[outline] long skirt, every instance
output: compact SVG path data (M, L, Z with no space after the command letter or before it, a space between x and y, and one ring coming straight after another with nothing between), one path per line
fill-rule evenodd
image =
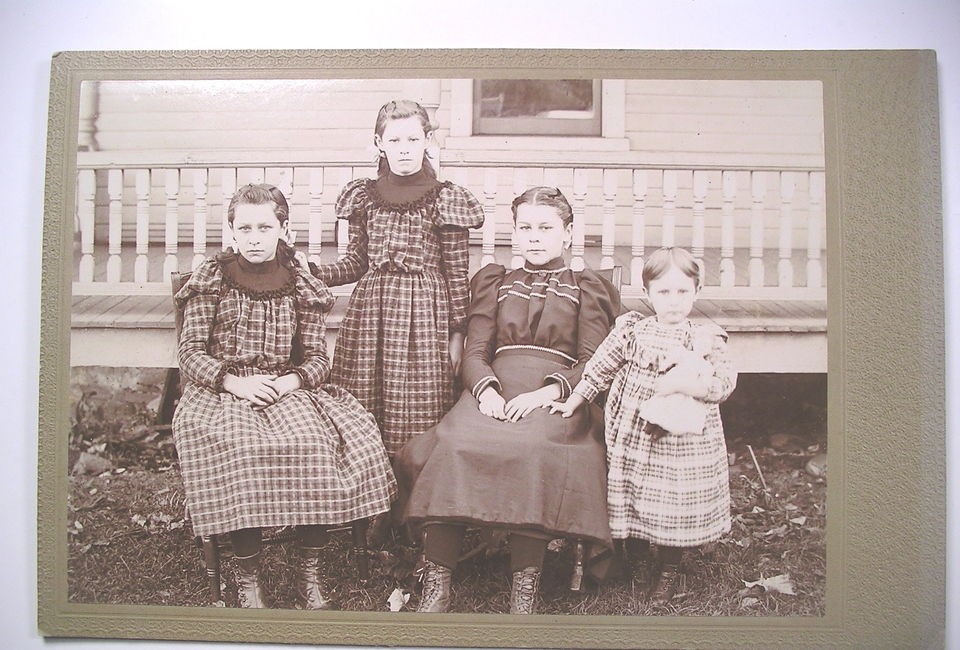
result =
M250 403L225 392L219 393L192 383L186 385L172 424L194 532L199 535L218 534L245 528L289 525L342 524L387 511L396 492L396 483L373 417L346 391L330 384L317 390L295 390L263 410L254 410Z
M602 412L595 408L584 408L568 419L539 408L516 423L499 421L482 414L471 392L465 390L453 408L434 428L408 442L395 459L394 467L405 498L400 518L415 521L444 521L533 531L553 537L576 537L607 548L612 547L606 504L606 476ZM564 367L552 357L530 351L508 351L497 356L492 365L501 382L505 399L542 386L544 377Z
M454 395L448 348L450 297L445 282L439 272L428 270L418 273L378 270L365 274L356 285L340 328L333 363L331 381L349 390L375 417L380 427L384 446L391 457L412 437L435 425L452 404Z

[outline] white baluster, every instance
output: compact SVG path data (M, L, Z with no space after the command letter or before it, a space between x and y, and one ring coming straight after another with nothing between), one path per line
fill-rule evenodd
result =
M137 254L134 269L134 282L139 283L144 283L148 281L148 275L149 263L148 259L149 245L149 206L151 183L151 174L149 169L140 169L135 172L136 208L136 250Z
M293 168L280 168L275 170L276 180L274 184L283 194L292 209L294 187Z
M194 247L194 255L191 268L196 269L206 259L208 208L207 198L208 186L208 169L196 169L192 171L194 195L194 227L193 231Z
M604 202L603 207L601 247L602 258L600 264L600 269L612 269L615 265L614 255L615 251L616 223L616 197L619 178L619 170L606 168L603 172L603 196Z
M178 261L177 257L178 247L178 207L179 185L179 169L166 169L165 174L165 251L166 255L163 267L163 278L169 278L171 273L178 271Z
M123 171L119 169L109 169L108 174L108 192L109 206L108 249L109 255L107 265L107 282L118 283L121 279L122 215Z
M588 186L588 169L575 169L573 181L573 203L572 207L574 216L573 225L573 235L572 256L570 266L572 270L579 271L584 269L585 265L583 257L585 253L585 236L586 202Z
M482 227L481 267L495 262L496 218L496 202L498 190L498 167L487 167L484 172L483 192L484 198L483 208L485 216L484 223Z
M322 245L322 210L323 206L322 202L324 175L324 167L309 168L309 202L308 213L309 217L308 240L308 255L311 262L319 265L321 261Z
M527 170L524 168L515 168L513 175L513 191L514 197L518 196L529 188L527 180ZM515 236L512 240L511 249L512 254L511 261L511 268L515 269L520 267L524 264L524 259L521 254Z
M644 261L643 257L645 252L646 202L646 197L648 190L648 172L644 169L635 169L633 173L633 225L631 255L631 283L635 289L642 286L642 273Z
M783 171L780 175L780 205L779 238L778 286L784 288L793 287L793 270L791 257L792 253L792 205L796 183L793 172Z
M345 219L337 219L337 242L338 260L343 258L346 254L349 241L349 222ZM354 168L344 168L341 172L341 189L354 178Z
M824 172L809 172L809 200L807 234L808 243L807 250L807 286L819 288L823 282L823 274L821 258L821 232L824 216L824 203L825 181Z
M735 286L735 266L733 258L734 252L734 235L735 231L734 204L736 193L736 174L732 171L724 171L722 175L723 198L721 230L720 286L726 288Z
M222 216L222 238L221 240L223 251L232 246L233 240L233 235L228 216L229 205L237 188L237 172L236 168L228 168L222 170L221 184L222 202L223 209Z
M675 240L675 208L678 189L677 174L677 170L663 170L663 219L661 243L661 247L670 247L674 246Z
M750 239L749 286L754 287L759 287L764 285L763 248L763 224L766 188L764 172L758 171L752 171L751 176L752 207L751 212Z
M92 282L94 271L94 227L96 183L95 170L80 170L78 174L78 192L77 219L79 223L81 258L79 268L79 282Z
M709 185L707 172L703 170L695 170L693 174L693 210L691 244L691 253L700 265L702 280L706 280L706 271L704 263L705 232L705 202Z

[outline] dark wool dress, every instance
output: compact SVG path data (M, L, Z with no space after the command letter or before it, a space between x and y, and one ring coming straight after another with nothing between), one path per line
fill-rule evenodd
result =
M483 225L483 208L468 190L448 182L440 183L421 172L412 176L354 180L345 187L336 203L337 217L349 220L350 237L347 255L335 264L314 267L314 273L330 287L357 281L340 329L335 350L332 380L350 391L378 420L387 452L392 456L407 440L433 426L454 402L453 379L449 361L449 335L463 329L468 303L468 229Z
M194 533L215 534L251 527L345 523L387 511L396 491L396 484L373 417L346 390L326 383L329 370L324 338L324 314L334 303L328 288L307 273L279 266L276 261L253 266L230 254L203 262L175 298L185 311L178 356L185 388L172 422ZM261 411L222 389L225 373L241 376L285 373L293 369L303 385ZM290 363L295 333L302 345L305 360L297 367ZM261 272L272 276L274 288L262 289Z
M612 544L606 510L606 475L602 412L595 408L584 408L568 419L539 408L516 423L499 421L480 413L476 396L489 384L497 385L505 400L555 381L565 398L579 381L583 365L607 334L615 319L619 302L614 287L591 271L575 272L564 267L561 259L544 266L507 271L500 265L487 265L474 277L463 373L466 388L456 405L432 430L410 441L393 461L402 492L409 495L402 515L413 521L443 521L490 525L545 534L552 537L577 536L609 548Z

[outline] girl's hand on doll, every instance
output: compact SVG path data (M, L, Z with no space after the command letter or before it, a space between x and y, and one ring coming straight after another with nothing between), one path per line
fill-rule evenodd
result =
M559 413L562 417L567 418L571 417L576 410L584 403L584 399L579 393L573 393L563 402L554 401L549 404L550 413Z
M265 408L275 403L280 396L272 382L276 379L276 375L253 375L244 377L228 374L224 376L223 385L224 390L241 399L248 401L255 407Z
M698 375L691 373L688 368L673 368L658 379L655 388L655 393L665 395L678 393L701 399L706 396L708 387L705 381Z
M481 392L478 399L480 412L489 417L500 420L505 420L506 416L504 412L505 401L498 391L490 385Z
M552 402L560 397L560 388L558 384L552 383L533 391L519 394L508 402L505 406L504 412L507 419L513 422L518 421L536 409L549 406Z

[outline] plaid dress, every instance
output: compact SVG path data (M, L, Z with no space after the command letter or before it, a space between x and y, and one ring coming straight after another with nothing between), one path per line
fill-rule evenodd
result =
M201 536L252 527L345 523L387 511L396 492L396 484L373 417L344 389L325 383L329 369L324 340L324 315L334 300L328 289L307 273L294 270L284 288L259 294L232 281L223 270L224 259L209 259L200 265L174 299L184 307L184 324L179 343L179 362L185 386L173 420L173 430L194 531ZM244 376L262 373L280 374L292 370L300 376L302 388L284 395L278 402L260 410L222 389L225 373ZM295 367L290 363L295 333L303 346L304 362Z
M449 361L449 334L463 329L469 297L468 274L469 254L467 229L483 225L483 208L468 190L449 182L438 184L415 201L393 205L379 195L373 179L356 179L346 186L336 202L337 218L349 220L349 243L346 257L335 263L314 268L314 273L330 287L357 281L339 332L331 379L349 390L377 418L388 454L393 456L407 440L434 425L453 403L453 379Z
M478 271L472 280L472 297L462 375L466 386L458 402L437 425L404 446L394 463L402 497L395 506L407 519L482 524L552 537L577 536L606 548L612 547L606 512L605 457L603 441L603 413L597 408L581 409L570 419L538 408L517 422L500 421L480 413L476 396L492 384L506 400L555 382L565 398L578 381L584 365L611 328L620 302L614 287L591 271L573 272L559 259L542 267L507 270L493 263Z
M615 327L585 367L581 381L574 389L590 401L609 386L605 410L605 431L608 467L608 506L612 536L617 539L636 537L666 546L689 547L720 539L730 528L729 480L726 450L718 404L727 398L735 387L736 375L727 356L725 331L711 324L695 324L687 320L678 327L661 326L656 319L631 312L619 318ZM712 348L706 358L714 370L707 397L703 400L709 404L703 434L678 435L670 433L656 441L642 429L644 423L638 412L640 405L654 394L656 380L666 368L660 369L661 360L668 351L677 346L692 349L694 339L703 335L704 331L712 341Z

